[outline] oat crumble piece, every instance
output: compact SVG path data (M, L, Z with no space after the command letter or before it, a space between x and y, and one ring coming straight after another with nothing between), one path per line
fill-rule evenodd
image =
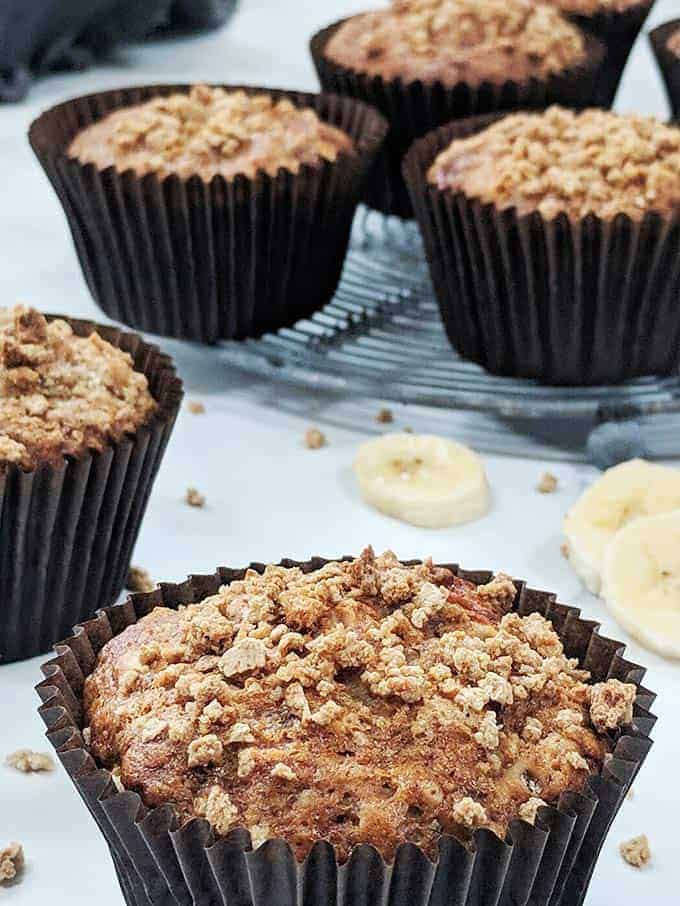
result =
M619 847L620 853L624 860L630 865L637 868L641 868L647 865L651 859L651 851L647 836L643 834L621 843Z
M549 472L542 473L542 475L537 485L538 492L542 494L552 494L557 490L558 484L558 480L555 475Z
M200 414L204 414L206 410L205 406L202 402L193 400L188 402L187 407L190 413L196 415Z
M314 450L319 449L325 446L327 441L325 436L318 428L310 428L306 431L305 438L305 444L308 449L312 449Z
M28 749L22 749L14 752L9 755L6 760L7 765L23 773L31 773L50 772L54 770L54 762L52 758L49 754L36 752Z
M249 827L256 839L278 836L291 840L297 856L303 858L318 838L329 839L343 860L358 842L373 843L388 860L405 839L417 844L434 857L441 832L454 832L464 841L480 825L503 836L510 821L522 815L531 818L538 802L555 805L564 790L581 790L589 773L600 769L612 745L593 726L591 714L604 725L626 715L619 703L633 698L635 687L592 686L575 660L567 658L550 622L537 613L524 617L513 611L516 585L501 573L478 587L428 560L406 567L390 551L379 556L369 547L356 560L326 564L308 573L297 567L267 566L262 573L252 570L201 601L173 609L158 607L107 643L84 687L84 720L91 728L91 753L98 763L111 768L125 788L136 790L150 808L173 800L182 820L205 816L219 836L238 826Z
M154 590L155 584L149 575L148 571L138 566L132 565L128 572L125 586L128 591L136 593L148 592Z
M595 728L601 732L614 730L633 722L633 707L636 695L636 688L630 684L625 684L615 679L611 679L606 682L596 684L590 688L590 717Z
M380 424L389 424L393 423L394 419L393 412L388 408L383 408L378 411L376 417L376 421Z
M536 817L538 809L546 805L546 803L540 798L536 797L532 797L521 805L518 811L518 816L525 821L531 824L535 824Z
M196 508L202 508L205 506L206 500L205 496L194 487L189 487L186 492L185 501L189 506Z

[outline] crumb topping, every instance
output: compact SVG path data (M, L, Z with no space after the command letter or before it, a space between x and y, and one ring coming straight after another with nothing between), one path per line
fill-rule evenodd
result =
M102 764L119 771L124 788L138 791L149 807L173 801L183 819L203 814L222 835L238 825L248 827L255 842L271 836L284 836L302 858L317 839L329 839L344 860L358 842L371 842L389 859L403 840L411 840L433 856L442 832L467 839L475 827L487 826L502 836L509 821L521 815L533 820L538 804L554 804L565 789L580 789L589 773L599 769L610 744L597 730L628 719L631 713L616 702L632 702L636 688L613 681L593 686L575 659L567 658L551 623L535 612L523 617L511 609L517 596L515 585L503 574L478 587L429 561L405 567L390 551L378 557L368 547L357 560L330 563L315 571L269 565L262 574L251 570L203 601L174 610L158 607L114 638L101 650L96 668L85 683L84 701L92 753Z
M549 472L542 473L542 475L538 483L537 488L538 492L544 494L549 494L553 493L557 490L558 482L556 476Z
M298 108L288 99L276 101L268 94L250 95L241 90L232 91L200 84L192 87L189 92L154 98L142 104L117 110L78 133L69 146L68 154L84 163L92 163L101 169L112 166L121 171L133 169L139 176L154 172L161 178L175 173L184 179L196 174L208 181L218 174L228 179L242 173L252 179L260 169L274 177L281 168L297 173L302 164L317 165L323 160L334 161L340 152L352 152L352 141L346 134L322 121L311 108Z
M318 428L309 428L305 434L305 444L308 449L320 449L326 445L326 437Z
M676 177L680 167L680 129L665 125L652 117L631 114L623 115L596 109L577 112L554 106L544 112L511 114L473 136L456 140L436 158L428 173L428 181L442 189L451 189L496 205L500 208L516 207L519 215L538 210L547 219L563 212L577 219L593 213L606 220L622 213L639 220L649 210L670 214L680 203L680 183Z
M621 843L619 848L621 855L626 862L632 866L637 868L641 868L647 865L651 859L651 851L648 839L644 834Z
M205 496L197 489L193 487L189 487L186 492L185 497L185 502L190 506L196 508L202 508L205 506L206 500Z
M21 844L14 842L0 850L0 884L4 884L15 881L21 873L24 867L24 853Z
M671 34L667 42L667 46L670 51L676 55L680 57L680 28Z
M66 456L78 456L88 449L101 450L109 443L118 441L127 433L132 433L150 418L156 407L144 375L134 370L131 357L104 340L94 331L89 337L76 336L67 322L58 319L48 322L43 315L34 309L19 306L12 309L0 309L0 463L16 463L28 471L43 463L57 464Z
M28 749L20 749L10 754L6 759L7 765L23 773L30 773L51 772L54 768L54 763L52 758L49 754L36 752Z
M333 35L326 46L325 55L336 62L357 70L390 78L400 77L412 80L441 81L445 84L520 81L533 77L545 77L582 63L585 57L585 46L581 32L550 5L532 0L393 0L391 8L350 17Z

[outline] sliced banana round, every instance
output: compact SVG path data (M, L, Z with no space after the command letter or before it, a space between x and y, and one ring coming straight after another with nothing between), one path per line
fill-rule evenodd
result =
M488 511L490 501L488 484L483 464L479 456L470 448L442 437L404 433L383 435L361 445L354 464L354 468L361 493L365 501L381 512L413 525L430 528L442 528L477 519Z
M673 512L638 518L619 531L608 547L604 560L602 593L607 606L617 621L642 644L668 657L680 658L680 509Z
M597 595L601 589L602 566L607 547L619 530L637 517L667 512L680 507L680 471L639 459L634 459L609 469L584 492L566 516L563 527L566 540L566 552L572 566L589 590Z

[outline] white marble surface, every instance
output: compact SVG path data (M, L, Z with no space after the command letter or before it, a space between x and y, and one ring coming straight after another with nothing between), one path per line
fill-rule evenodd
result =
M545 464L488 455L486 462L494 497L490 515L471 526L436 532L407 527L367 510L359 499L350 474L353 454L379 404L365 404L366 422L353 431L340 426L328 399L291 394L233 375L218 363L218 352L168 342L186 380L189 398L201 399L208 409L203 417L182 413L152 499L134 559L155 577L177 581L190 572L211 571L216 564L239 565L251 560L352 552L369 542L405 557L431 554L437 559L456 559L469 568L500 568L559 593L563 601L580 605L588 616L602 621L605 633L626 640L598 601L581 590L560 553L560 523L563 513L591 476L590 469L566 464L551 465L561 484L554 496L540 496L534 489ZM223 33L123 51L116 64L80 76L64 75L41 82L22 106L0 108L0 239L3 257L0 278L3 301L24 300L48 310L101 318L86 293L61 211L24 140L27 125L40 110L73 94L125 83L199 79L307 87L316 84L306 50L306 37L320 25L365 5L355 0L293 0L244 0L240 14ZM677 815L680 795L673 773L680 755L680 737L673 721L680 699L680 665L664 661L632 643L629 655L650 667L648 684L660 693L655 747L636 785L634 798L625 803L607 842L589 896L589 906L678 903ZM96 895L99 906L119 906L122 902L102 839L61 770L46 776L22 776L0 765L0 843L15 839L24 843L29 864L22 884L0 891L0 902L21 906L48 902L84 906ZM29 662L0 667L0 758L19 747L46 748L32 687L39 678L39 658ZM665 113L664 98L644 39L634 53L620 97L619 107ZM640 873L621 863L617 842L642 831L649 835L654 855L652 867ZM321 451L306 451L301 438L311 420L324 422L330 445ZM205 510L192 510L181 502L187 485L195 485L208 496ZM652 22L677 14L677 0L659 0ZM397 411L399 425L414 423L413 412Z

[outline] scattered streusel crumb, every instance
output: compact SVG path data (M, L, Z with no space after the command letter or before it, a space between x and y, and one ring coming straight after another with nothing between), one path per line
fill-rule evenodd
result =
M410 426L405 426L403 429L403 433L407 433L411 434L414 433L414 429Z
M185 500L190 507L200 508L204 507L206 500L205 496L192 486L187 489Z
M537 486L537 490L542 494L550 494L556 491L558 484L556 476L549 472L544 472L540 479Z
M643 834L621 843L619 847L621 855L626 862L632 866L637 868L641 868L647 865L651 859L651 852L647 836Z
M7 765L23 773L32 773L49 772L54 769L54 764L53 760L49 754L36 752L28 749L22 749L14 752L9 755L6 760Z
M326 445L326 437L318 428L311 428L306 431L305 438L305 443L308 449L319 449Z
M24 867L25 861L23 848L20 843L12 842L0 850L0 884L4 884L15 881L20 875Z
M560 546L560 551L562 555L565 559L569 557L569 547L567 543L562 543Z
M205 413L205 406L202 402L198 401L189 401L188 405L188 409L190 413L196 415Z
M394 417L392 411L388 408L383 408L377 413L376 417L376 421L381 424L389 424L394 421Z
M147 570L134 565L130 567L126 580L126 590L135 593L151 591L156 587Z

